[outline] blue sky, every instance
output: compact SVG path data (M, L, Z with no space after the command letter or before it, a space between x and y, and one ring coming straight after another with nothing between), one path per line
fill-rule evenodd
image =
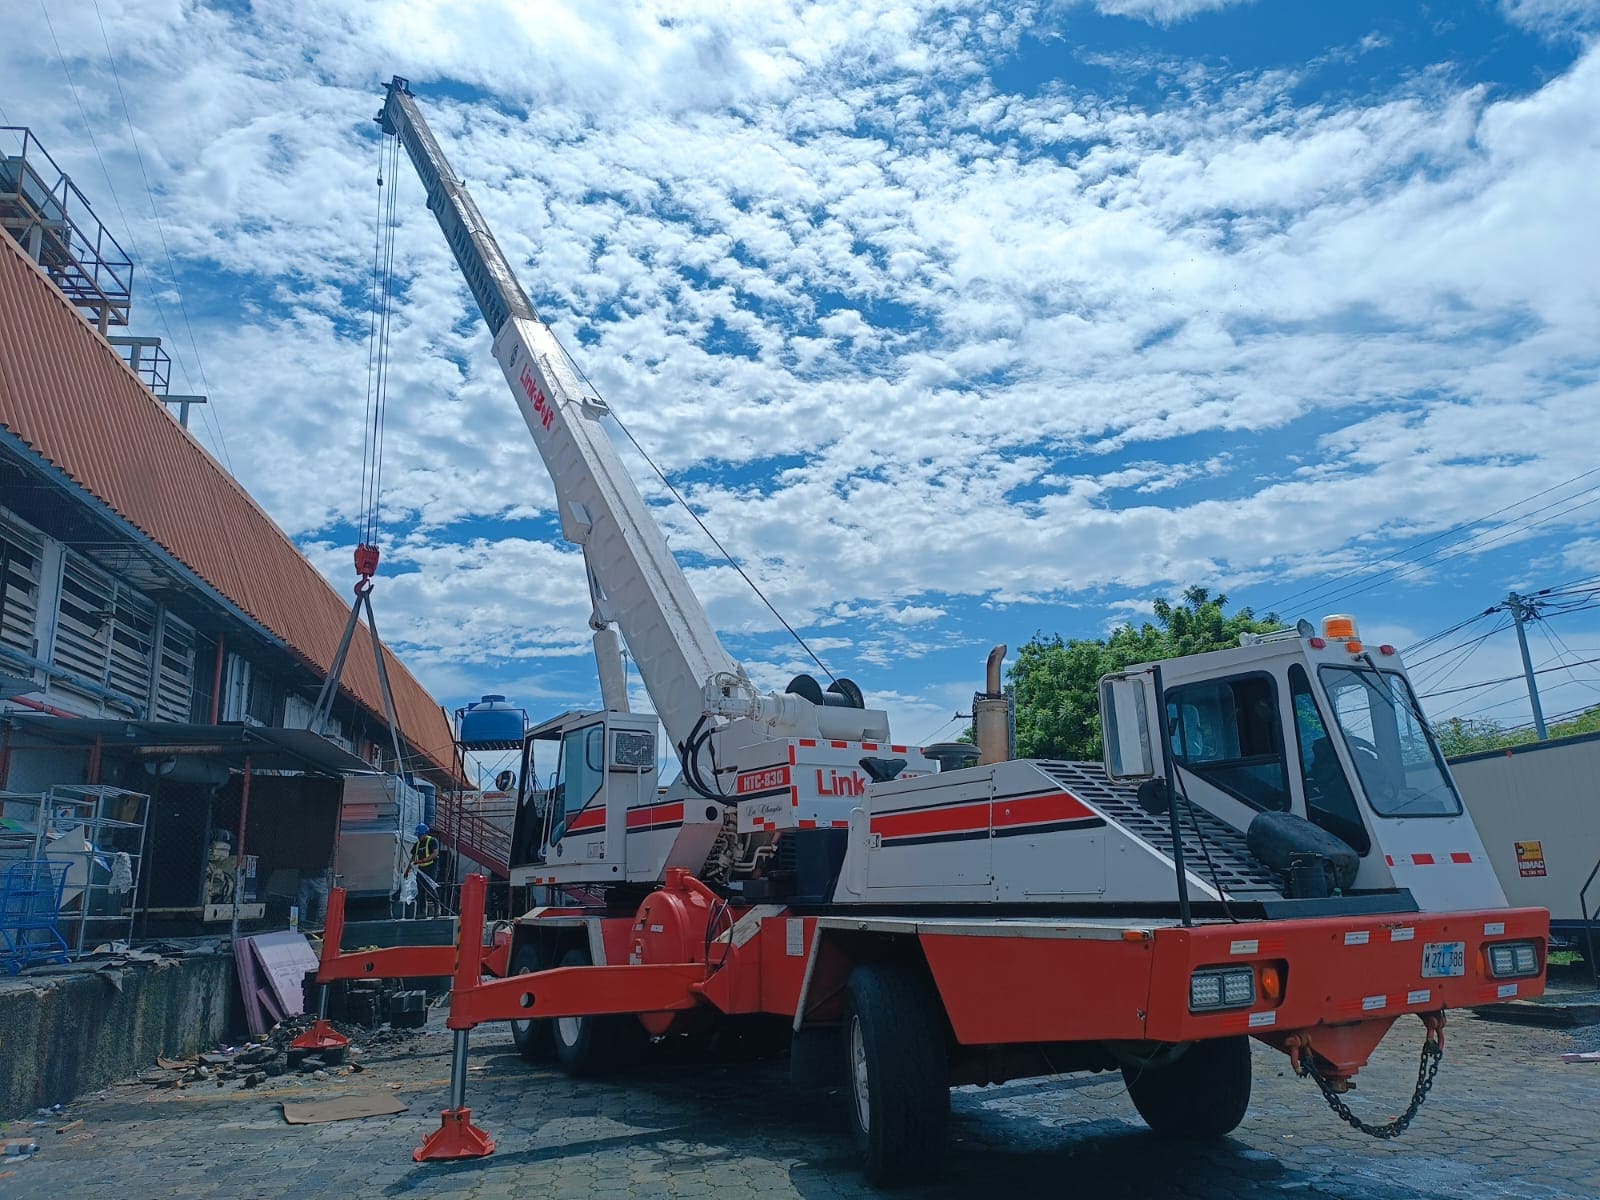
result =
M1411 644L1474 616L1507 593L1600 578L1600 475L1588 476L1600 438L1600 240L1593 215L1600 164L1600 6L1590 0L1468 0L1447 4L1090 0L985 5L949 0L585 5L297 0L260 6L61 0L0 47L0 123L32 125L141 262L135 330L165 335L182 391L207 382L214 404L197 433L342 588L357 514L378 141L371 121L388 75L404 74L538 306L615 409L834 672L856 678L907 742L955 732L992 643L1100 633L1195 582L1288 618L1354 610L1369 639ZM398 177L395 311L379 607L386 633L444 704L501 690L540 714L596 701L581 564L556 534L550 486L489 353L488 339L408 168ZM770 687L806 667L805 656L631 458L728 647ZM1422 653L1463 646L1417 672L1424 693L1512 674L1516 643L1486 618ZM1600 624L1575 603L1534 630L1535 662L1554 668L1600 655ZM1517 685L1440 693L1429 711L1527 720ZM1600 700L1593 665L1542 675L1551 714Z

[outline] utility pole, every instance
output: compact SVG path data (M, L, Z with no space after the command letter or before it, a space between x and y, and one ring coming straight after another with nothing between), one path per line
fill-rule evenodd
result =
M1513 591L1509 593L1504 605L1514 620L1538 741L1548 740L1547 729L1539 697L1523 622L1539 618L1535 603Z

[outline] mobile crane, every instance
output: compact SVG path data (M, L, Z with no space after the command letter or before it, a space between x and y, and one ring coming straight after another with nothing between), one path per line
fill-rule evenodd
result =
M1445 1011L1542 991L1548 914L1508 907L1392 646L1365 647L1346 616L1251 639L1237 648L1144 665L1103 680L1104 764L1012 759L1006 744L999 647L976 705L978 761L959 748L899 745L854 682L797 677L783 693L762 692L722 645L606 434L609 410L538 315L419 111L406 79L394 78L377 121L405 147L494 339L493 350L554 483L563 535L583 550L603 710L566 713L526 733L511 878L547 896L486 949L482 876L466 880L455 948L341 952L342 896L332 904L319 979L378 973L453 975L450 1025L456 1036L449 1109L418 1160L484 1155L494 1148L465 1105L467 1031L484 1021L507 1020L525 1057L554 1057L576 1074L603 1070L642 1042L763 1019L787 1032L796 1084L841 1086L860 1162L875 1184L929 1173L943 1148L951 1086L1078 1070L1121 1070L1136 1108L1158 1133L1225 1135L1246 1115L1252 1037L1286 1053L1332 1103L1401 1015L1422 1017L1424 1077L1399 1129L1413 1116L1439 1063ZM632 654L655 712L629 711L618 633ZM669 786L658 787L657 717L682 768ZM534 786L541 747L557 755L550 787Z

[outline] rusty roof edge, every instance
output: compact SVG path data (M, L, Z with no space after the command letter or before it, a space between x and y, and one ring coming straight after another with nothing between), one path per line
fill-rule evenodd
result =
M174 430L210 461L225 481L245 500L270 521L270 517L232 474L186 426L182 425L164 402L159 399L99 330L65 295L40 265L31 258L9 237L0 236L0 244L7 248L41 280L45 283L51 300L76 320L81 327L97 344L97 348L108 355L122 372L132 380L155 409L170 422Z
M31 458L41 470L89 498L112 525L138 543L181 579L274 648L285 653L325 678L326 670L301 649L293 645L222 592L150 534L36 448L18 433L0 422L0 444L7 444ZM433 749L425 747L402 728L401 735L414 752L429 759L438 769L454 775L453 765L439 758ZM341 680L339 692L375 719L387 725L387 717L369 705ZM404 673L427 695L431 696L404 664L384 645L384 654L390 666ZM332 593L336 590L318 572L317 576Z
M299 558L310 563L293 540L243 486L154 395L100 331L70 302L44 271L8 237L0 236L0 243L44 285L43 294L76 321L80 334L88 336L95 351L110 359L194 450L198 450L220 479L250 506ZM231 599L165 546L160 540L20 436L0 422L0 434L12 436L56 474L95 500L117 523L134 531L144 543L159 550L160 556L253 629L264 632L267 642L290 652L325 677L326 669ZM438 703L399 657L383 645L383 653L387 663L410 681L426 698ZM446 759L407 736L406 741L441 769L454 774L453 753ZM388 718L365 701L341 680L340 691L374 718L386 723ZM313 573L333 597L342 599L337 588L313 567Z

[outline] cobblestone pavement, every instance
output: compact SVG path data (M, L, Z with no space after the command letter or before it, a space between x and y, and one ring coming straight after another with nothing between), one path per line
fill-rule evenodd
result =
M146 1197L417 1197L485 1200L616 1196L732 1200L761 1196L807 1198L870 1195L845 1150L839 1094L801 1098L787 1088L785 1064L650 1063L617 1082L576 1081L519 1060L502 1025L474 1036L468 1103L499 1144L494 1157L465 1163L414 1165L409 1152L435 1126L445 1098L450 1041L436 1012L428 1032L406 1048L373 1048L364 1073L326 1080L274 1079L254 1090L198 1088L177 1092L125 1084L79 1101L66 1114L85 1123L65 1135L38 1129L42 1150L35 1158L0 1166L0 1196L140 1200ZM1600 1027L1566 1033L1508 1026L1457 1014L1449 1026L1446 1059L1433 1094L1411 1131L1397 1142L1376 1142L1339 1125L1309 1082L1292 1077L1281 1054L1255 1047L1256 1086L1249 1114L1235 1136L1205 1144L1165 1142L1146 1132L1116 1076L1061 1077L956 1093L950 1161L938 1187L896 1195L1242 1198L1297 1196L1365 1200L1464 1200L1501 1196L1548 1200L1596 1200L1600 1188L1600 1065L1563 1065L1562 1051L1600 1046ZM1369 1118L1386 1119L1402 1106L1414 1081L1421 1025L1408 1020L1397 1027L1361 1078L1351 1104ZM396 1093L412 1107L400 1116L290 1128L282 1119L279 1101L359 1091Z

